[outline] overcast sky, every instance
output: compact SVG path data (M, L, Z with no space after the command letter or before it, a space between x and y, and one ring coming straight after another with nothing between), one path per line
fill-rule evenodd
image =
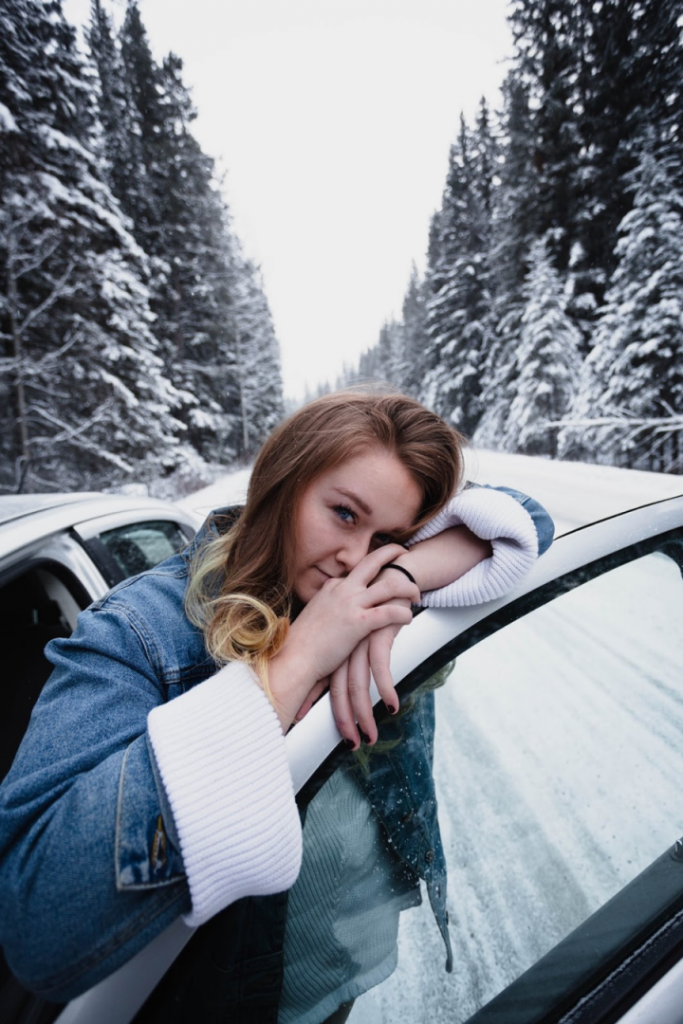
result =
M225 193L246 252L260 264L282 351L285 392L293 398L323 379L333 379L344 361L355 362L360 352L375 342L383 321L399 312L413 261L423 268L430 214L440 205L450 143L455 139L461 109L471 119L483 94L497 107L512 41L506 19L507 0L138 0L156 59L172 50L181 57L199 114L194 131L205 151L216 158L225 174ZM64 0L64 12L73 23L88 20L90 0ZM123 16L125 0L104 0L118 22Z

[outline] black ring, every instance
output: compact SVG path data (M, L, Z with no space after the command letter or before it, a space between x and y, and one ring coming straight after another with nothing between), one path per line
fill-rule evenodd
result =
M401 572L416 586L417 586L416 580L409 571L405 568L395 563L387 563L381 569L392 568L397 570Z

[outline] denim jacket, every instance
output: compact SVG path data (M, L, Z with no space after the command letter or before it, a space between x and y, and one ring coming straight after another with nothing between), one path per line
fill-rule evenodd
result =
M0 791L0 939L12 970L25 985L56 1001L68 1000L93 985L134 955L190 906L189 893L166 799L148 744L147 715L154 706L171 700L215 674L216 666L207 654L201 632L186 618L183 605L192 548L150 571L126 581L82 613L72 638L52 641L47 652L56 667L35 707L28 731ZM390 844L416 878L424 878L452 964L446 914L446 870L438 827L431 766L434 717L433 698L427 694L404 720L404 742L392 753L371 758L371 773L358 779L384 824ZM534 521L541 554L552 540L552 522L540 506L522 494L507 491L525 506ZM282 899L266 896L250 902L258 905L265 945L272 951L267 921L282 916ZM231 926L233 956L239 960L245 953ZM227 909L228 920L237 922L245 910L237 904ZM279 985L275 979L271 1003L276 1006ZM253 962L263 961L257 947Z

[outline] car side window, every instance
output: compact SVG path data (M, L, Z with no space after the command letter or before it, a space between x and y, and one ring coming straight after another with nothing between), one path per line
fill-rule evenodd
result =
M188 538L178 524L170 521L159 520L130 524L100 533L97 537L121 574L121 579L146 571L179 551L187 545Z
M454 974L444 974L441 937L427 909L402 914L399 972L363 999L368 1021L442 1019L463 1023L632 880L683 834L683 805L680 782L683 772L683 586L679 554L670 546L673 558L658 550L611 569L523 616L459 655L447 683L436 692L437 721L434 768L441 830L448 869L448 906L455 959Z

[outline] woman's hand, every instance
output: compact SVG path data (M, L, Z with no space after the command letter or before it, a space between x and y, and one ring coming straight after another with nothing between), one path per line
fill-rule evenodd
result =
M364 741L369 744L376 742L378 734L369 693L371 672L380 696L387 708L393 713L398 710L399 700L394 687L390 669L390 660L393 643L403 624L390 624L382 629L377 630L359 644L349 657L330 677L330 693L335 720L341 733L355 748L359 742L359 730ZM410 601L396 601L395 603L410 609Z
M390 660L393 643L403 624L394 623L374 632L362 641L349 657L331 676L329 682L333 711L339 730L347 740L353 740L354 747L358 745L360 730L366 743L373 744L377 738L377 730L369 694L371 672L383 701L389 710L398 709L399 703L390 670ZM403 549L397 557L388 559L408 570L415 578L421 591L436 590L453 582L491 554L490 543L479 538L466 527L460 526L446 530L432 538L419 543L407 551ZM326 679L325 684L300 711L298 717L303 717L328 684ZM380 570L381 577L400 574L390 568L385 571Z
M291 626L285 644L269 664L269 684L283 728L287 729L318 683L335 672L366 637L389 626L401 626L411 621L410 603L419 600L419 589L400 572L380 573L385 564L405 552L400 545L390 544L365 555L347 576L328 580L307 604ZM352 734L345 737L357 743L355 725Z

